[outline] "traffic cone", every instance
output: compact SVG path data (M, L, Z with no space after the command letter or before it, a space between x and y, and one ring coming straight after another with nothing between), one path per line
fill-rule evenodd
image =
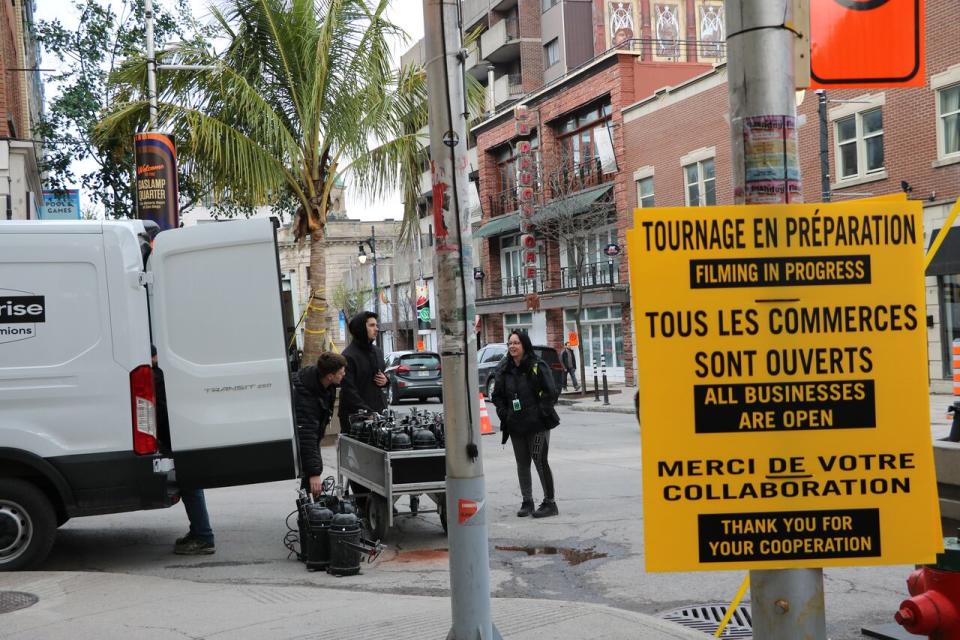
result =
M493 434L494 432L485 403L482 391L479 395L480 430L481 435Z

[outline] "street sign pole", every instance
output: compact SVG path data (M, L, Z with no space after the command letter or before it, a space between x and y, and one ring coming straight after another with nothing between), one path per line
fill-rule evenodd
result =
M487 506L481 451L476 362L476 335L472 327L476 316L471 229L467 212L468 160L463 68L458 0L423 0L425 40L435 237L434 256L438 327L438 344L443 370L443 395L446 430L446 492L452 619L448 640L497 640L501 638L491 619Z
M725 0L728 31L728 69L735 199L738 204L753 204L799 201L800 175L795 123L796 118L793 45L794 33L787 28L792 16L784 14L784 4L761 0ZM793 569L789 570L751 570L750 574L753 632L755 640L826 640L822 569ZM778 119L781 124L784 141L780 176L770 176L769 158L756 157L764 151L760 131L771 131ZM766 174L752 173L750 168L763 165ZM788 12L793 8L789 2L785 5ZM793 135L793 144L786 144Z

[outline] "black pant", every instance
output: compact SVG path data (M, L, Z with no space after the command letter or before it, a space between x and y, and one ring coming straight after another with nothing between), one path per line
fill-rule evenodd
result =
M543 490L545 500L553 501L555 497L553 477L548 461L550 430L545 430L534 433L520 434L511 433L510 436L517 464L518 476L523 501L533 501L532 480L530 465L532 461L536 467Z
M574 389L578 389L579 387L574 368L564 369L563 385L562 385L565 390L567 387L567 377L569 376L572 381Z

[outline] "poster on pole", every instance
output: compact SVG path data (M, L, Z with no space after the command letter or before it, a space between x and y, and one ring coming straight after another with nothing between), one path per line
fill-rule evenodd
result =
M767 205L635 210L635 226L627 234L639 372L646 560L648 571L772 569L932 562L942 545L929 416L921 203L898 198L823 204Z
M157 223L162 231L179 226L179 201L176 148L171 135L155 132L135 133L136 195L137 218L144 220L151 220Z

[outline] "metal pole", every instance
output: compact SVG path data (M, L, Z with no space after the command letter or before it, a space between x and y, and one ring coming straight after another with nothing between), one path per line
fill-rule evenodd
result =
M793 60L793 33L784 26L791 21L792 3L788 0L774 2L770 0L725 0L728 24L728 87L730 99L732 152L735 196L738 203L753 204L755 200L745 181L745 119L764 116L782 119L785 138L788 124L794 136L796 111ZM750 570L752 620L754 640L826 640L822 569L798 570ZM782 176L785 202L789 199L788 167L800 171L796 148L784 142ZM758 188L756 199L763 193Z
M591 367L593 371L594 383L594 388L595 396L594 401L598 403L600 399L599 390L598 372L596 359L595 357L591 359Z
M158 107L156 85L156 67L154 37L154 21L153 4L152 0L145 0L144 6L145 10L146 34L147 72L148 99L149 105L149 128L151 131L156 129Z
M605 355L601 355L601 371L602 381L603 387L604 405L609 405L609 395L607 375L606 370Z
M371 235L369 240L369 244L371 249L373 285L374 311L378 317L378 323L380 316L380 306L378 280L377 263L377 256L375 232L375 226L371 224ZM376 343L382 348L382 338L378 332Z
M468 212L467 133L464 109L464 67L458 55L462 47L458 0L423 0L425 41L435 233L434 257L439 345L443 371L443 396L446 425L446 501L448 529L452 624L446 640L498 640L502 638L491 620L488 532L487 527L488 513L481 450L476 362L476 336L471 325L476 314L473 272L474 261Z
M821 176L821 198L822 202L831 202L831 196L829 156L829 145L827 111L827 98L826 91L821 89L816 91L818 99L819 135L820 168Z

